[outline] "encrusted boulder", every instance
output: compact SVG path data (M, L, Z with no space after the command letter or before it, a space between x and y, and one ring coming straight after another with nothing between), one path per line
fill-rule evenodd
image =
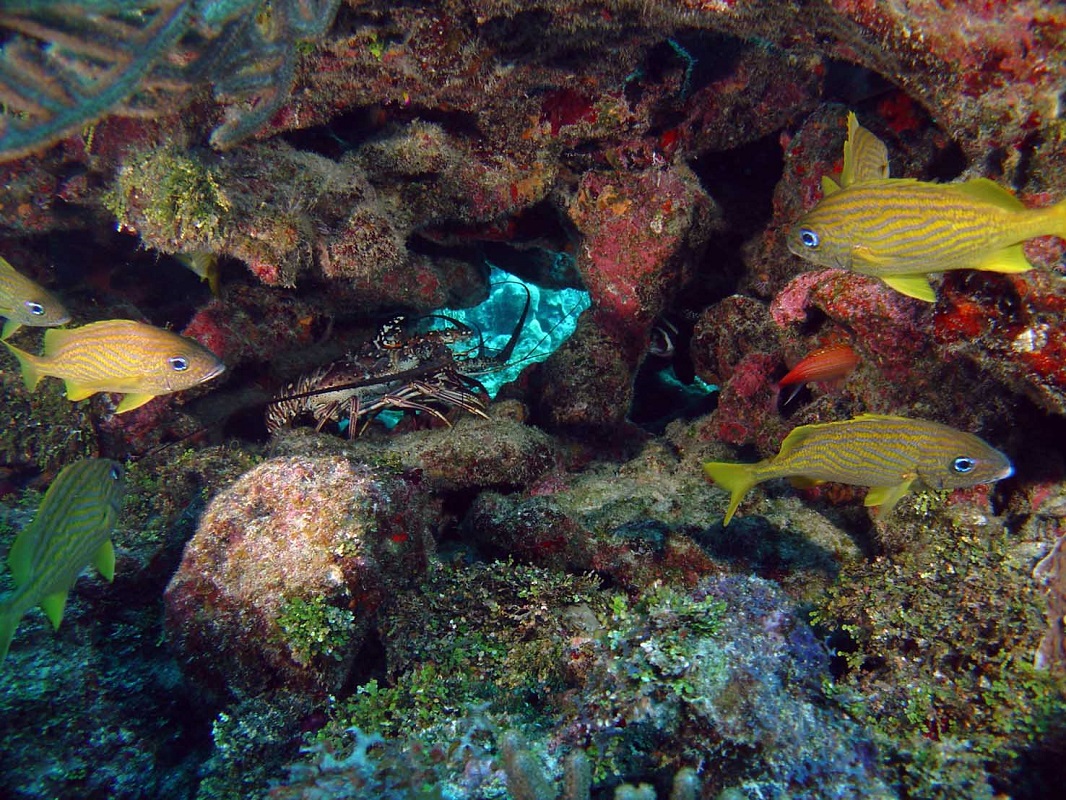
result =
M187 674L208 690L253 693L278 688L323 694L338 690L347 677L383 602L423 574L433 547L432 526L439 510L430 497L400 477L386 477L338 457L316 458L292 457L271 459L248 472L212 499L165 594L167 632Z

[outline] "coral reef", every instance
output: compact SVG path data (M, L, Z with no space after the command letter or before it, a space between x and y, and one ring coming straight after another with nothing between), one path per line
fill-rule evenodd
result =
M440 573L426 589L426 597L448 596L468 616L489 603L491 617L475 629L427 630L425 600L415 597L394 618L406 658L391 661L404 676L392 691L376 687L358 696L321 732L314 765L293 772L288 791L339 778L331 752L351 752L343 734L353 728L382 739L381 764L348 765L364 781L378 769L388 769L399 783L419 777L441 797L488 797L493 783L505 778L511 797L553 797L552 776L563 773L568 786L574 779L573 750L582 751L592 786L617 786L629 774L663 770L671 777L681 764L701 762L705 792L745 786L769 796L815 797L828 785L840 796L893 796L879 778L863 731L814 701L827 660L807 627L782 608L780 594L760 579L715 578L701 583L691 594L660 588L632 601L615 594L606 608L588 584L561 585L542 571L500 565L482 570ZM423 663L419 637L429 635L465 668L443 673ZM521 738L510 732L539 705L551 706L552 730L541 732L525 727ZM458 719L444 711L463 696L481 698L478 711ZM554 671L536 676L524 659L560 648L562 657L537 662ZM701 731L696 749L688 749L680 730ZM411 728L424 731L421 742L406 742ZM507 686L511 676L524 682L499 693L490 687ZM417 691L411 703L397 694Z
M881 746L890 748L887 761L904 793L924 784L934 773L944 785L939 796L992 796L995 787L1010 784L1029 797L1052 791L1039 772L1026 772L1043 747L1053 751L1065 733L1061 723L1066 697L1061 680L1032 668L1032 658L1044 626L1039 604L1034 602L1038 586L1029 579L1031 541L1019 540L1003 531L998 520L985 518L976 525L958 509L946 520L929 510L915 516L916 528L904 549L891 557L849 566L814 611L814 618L835 632L845 673L836 686L843 702L876 731ZM959 617L959 608L980 606L979 623Z

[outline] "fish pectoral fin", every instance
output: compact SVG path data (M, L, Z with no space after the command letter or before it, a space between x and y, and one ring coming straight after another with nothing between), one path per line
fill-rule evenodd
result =
M157 395L149 394L127 393L123 398L116 409L116 414L120 414L137 408L147 403Z
M848 252L850 260L849 268L860 273L877 275L883 271L886 265L883 259L878 257L874 253L868 246L862 245L853 245Z
M1029 271L1033 268L1026 258L1021 244L1016 244L994 252L973 267L978 270L1002 273L1017 273Z
M900 275L882 276L882 280L890 287L896 291L913 298L927 302L935 302L936 296L932 286L926 276L922 274L906 274Z
M21 326L22 324L12 319L8 319L3 326L2 331L0 331L0 339L7 339L17 331Z
M54 630L57 630L61 623L69 590L63 590L44 596L41 600L40 605L43 610L50 621Z
M864 501L864 506L880 506L879 513L883 516L889 514L899 500L906 495L917 478L915 474L905 476L901 483L891 486L871 487Z
M828 196L840 190L841 186L833 179L827 176L823 176L821 180L821 185L823 193L823 196Z
M815 479L802 476L791 476L787 478L789 482L794 488L801 489L805 489L815 487L826 482L823 480Z
M115 567L115 553L113 544L109 539L101 545L93 555L92 563L101 576L105 578L108 582L113 582Z

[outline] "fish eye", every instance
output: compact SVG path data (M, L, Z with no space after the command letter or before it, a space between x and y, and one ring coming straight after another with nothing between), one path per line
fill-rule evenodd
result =
M119 481L122 477L122 469L117 465L115 465L110 468L109 474L112 480Z
M168 363L174 371L182 372L188 369L189 363L187 358L180 356L173 356L168 359Z
M818 234L809 228L800 229L800 241L805 247L813 249L818 247L820 240Z
M976 460L970 457L956 457L951 465L951 468L955 473L962 474L970 473L976 466Z
M31 315L36 316L43 316L45 313L45 309L43 305L35 301L29 300L31 301L25 301L24 305Z

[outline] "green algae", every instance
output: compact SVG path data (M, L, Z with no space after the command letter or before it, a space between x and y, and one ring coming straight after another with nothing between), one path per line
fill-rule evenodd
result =
M198 449L187 449L166 453L165 459L152 456L131 462L128 466L126 479L127 493L123 514L115 540L118 546L132 549L164 546L168 537L177 529L184 530L193 525L211 495L220 487L227 485L262 461L262 457L256 450L221 446Z
M342 660L355 626L355 616L352 611L328 604L323 597L304 598L293 596L282 601L276 621L295 659L300 663L307 663L317 657L333 658L338 661Z
M89 402L73 403L65 398L62 382L54 380L43 381L32 394L27 391L17 373L6 369L0 369L0 388L4 396L4 420L0 427L0 464L32 466L44 472L55 472L65 465L80 458L96 456L99 451L98 441L92 422Z
M530 714L564 683L563 644L575 625L565 609L581 604L593 604L603 610L603 600L595 591L595 578L562 574L508 562L457 569L439 564L432 568L419 592L401 594L386 612L382 625L390 648L387 656L388 684L373 679L364 684L334 712L333 730L356 726L369 733L396 735L441 724L463 706L489 702L511 713Z
M917 498L898 521L908 529L909 546L875 560L843 566L840 581L829 589L810 616L839 651L841 676L826 689L874 733L898 787L910 797L990 797L989 780L1001 785L1026 785L1022 766L1050 742L1066 736L1066 681L1062 676L1034 669L1032 658L1046 626L1039 588L1030 577L1031 566L1010 533L992 523L982 531L933 511L943 500L935 495Z
M189 251L195 249L217 250L226 230L232 225L232 203L222 187L222 177L218 170L188 152L176 147L167 146L139 152L128 159L118 173L115 185L103 198L104 204L115 217L119 228L136 231L144 238L156 244L165 243L173 251Z

